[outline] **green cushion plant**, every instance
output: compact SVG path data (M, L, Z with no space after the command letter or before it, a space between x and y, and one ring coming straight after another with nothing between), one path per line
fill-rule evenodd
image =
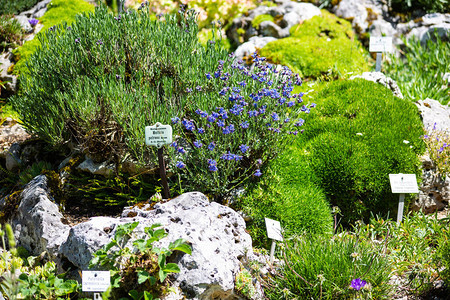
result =
M17 14L30 8L36 4L39 0L12 0L14 1L7 0L3 0L1 1L0 2L0 15L13 14Z
M317 111L311 113L310 125L300 138L307 151L311 152L310 161L319 186L323 189L332 205L340 208L344 216L345 223L352 222L363 217L368 217L370 212L394 213L398 203L398 195L391 192L388 174L398 173L414 173L420 181L420 174L418 155L423 153L425 147L421 137L424 133L417 108L407 100L394 97L390 90L378 84L363 80L332 82L316 96L318 107ZM412 197L407 196L406 207Z
M360 73L369 69L367 61L368 55L361 45L356 39L349 22L339 18L322 9L322 15L314 17L300 25L292 27L290 37L271 42L260 50L260 54L266 57L272 62L290 67L293 71L299 73L302 77L323 78L333 79L337 77L343 77L347 72Z

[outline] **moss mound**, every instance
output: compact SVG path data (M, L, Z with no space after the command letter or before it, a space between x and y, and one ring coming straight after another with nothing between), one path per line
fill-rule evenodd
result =
M341 77L349 72L360 73L369 70L368 59L368 54L356 39L349 22L339 18L328 12L323 9L322 16L316 16L300 25L295 26L291 28L291 37L277 40L267 44L260 52L261 56L266 57L274 63L288 66L294 71L302 75L303 77L333 79Z

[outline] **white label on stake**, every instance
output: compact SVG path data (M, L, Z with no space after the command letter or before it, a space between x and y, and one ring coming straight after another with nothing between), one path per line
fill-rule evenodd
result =
M82 271L82 291L85 292L104 292L109 288L110 284L110 271Z
M281 226L279 221L276 221L271 219L265 218L265 222L267 231L267 236L271 239L273 239L279 241L283 241L283 238L281 232Z
M370 37L369 52L392 52L392 37Z
M417 182L415 174L389 174L390 182L392 193L419 193Z
M159 123L154 124L156 125L145 127L145 139L146 145L151 146L157 146L158 148L166 144L168 144L172 143L172 127L169 125L163 125Z

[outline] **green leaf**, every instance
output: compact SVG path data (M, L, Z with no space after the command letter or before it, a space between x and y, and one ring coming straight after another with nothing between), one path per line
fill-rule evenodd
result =
M164 266L163 271L167 273L179 273L180 271L180 269L178 265L174 263L169 263Z
M132 297L133 300L138 300L142 298L143 294L142 294L135 290L131 290L128 294Z
M175 250L181 251L183 252L190 255L192 254L192 248L187 244L182 244L172 249Z
M151 275L146 271L145 270L143 271L139 271L137 275L138 275L138 284L141 284L148 280Z
M152 300L154 299L152 294L150 292L146 291L144 291L144 300Z

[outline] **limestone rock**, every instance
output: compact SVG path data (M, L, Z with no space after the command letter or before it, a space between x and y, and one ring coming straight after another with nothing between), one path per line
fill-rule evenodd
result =
M365 72L361 75L353 76L349 79L361 78L370 81L374 82L379 83L390 89L396 97L403 98L403 96L397 84L394 80L380 72Z
M443 105L437 101L432 99L428 98L424 100L420 100L415 103L419 110L421 114L425 130L429 132L434 129L450 132L450 109L449 105Z
M45 12L47 8L47 5L52 1L50 0L44 0L37 3L37 4L30 9L26 11L21 12L20 15L25 16L29 18L38 18L42 16Z
M420 158L422 163L422 182L419 189L419 197L412 203L411 210L418 211L420 210L425 213L433 213L444 208L450 202L450 177L448 176L444 179L438 172L427 153Z
M281 27L277 25L273 22L269 21L264 21L259 24L259 31L262 36L278 38L286 37L282 35L285 35Z
M114 165L110 164L106 162L98 163L93 162L89 157L85 157L87 158L76 168L82 171L89 172L95 175L101 175L107 177L112 176L114 173Z
M8 73L8 70L12 64L13 64L11 60L13 55L9 52L5 52L5 53L0 54L0 81L2 81L5 86L4 91L8 92L9 93L15 93L17 88L17 80L16 76L13 75Z
M332 11L339 17L349 20L351 20L353 26L357 32L365 32L369 25L367 21L368 13L365 5L361 1L355 0L341 0L338 5L334 7Z
M20 154L21 148L20 144L16 143L13 143L7 152L5 159L6 161L6 167L8 171L12 171L16 170L20 166L22 162L20 158Z
M15 236L19 246L23 246L33 255L38 255L45 251L49 254L51 258L56 258L60 245L66 240L70 229L68 225L64 225L61 220L63 217L59 210L58 205L52 201L48 191L46 175L39 175L32 180L25 188L21 195L21 201L18 208L17 214L13 216L11 221Z
M262 48L268 43L277 39L273 37L253 37L249 39L249 41L244 43L238 47L235 51L235 57L241 60L244 56L248 56L254 53L257 49L261 49Z
M24 31L24 32L29 33L30 33L34 30L33 29L29 22L27 17L22 15L16 15L18 16L14 16L14 17L19 23Z

